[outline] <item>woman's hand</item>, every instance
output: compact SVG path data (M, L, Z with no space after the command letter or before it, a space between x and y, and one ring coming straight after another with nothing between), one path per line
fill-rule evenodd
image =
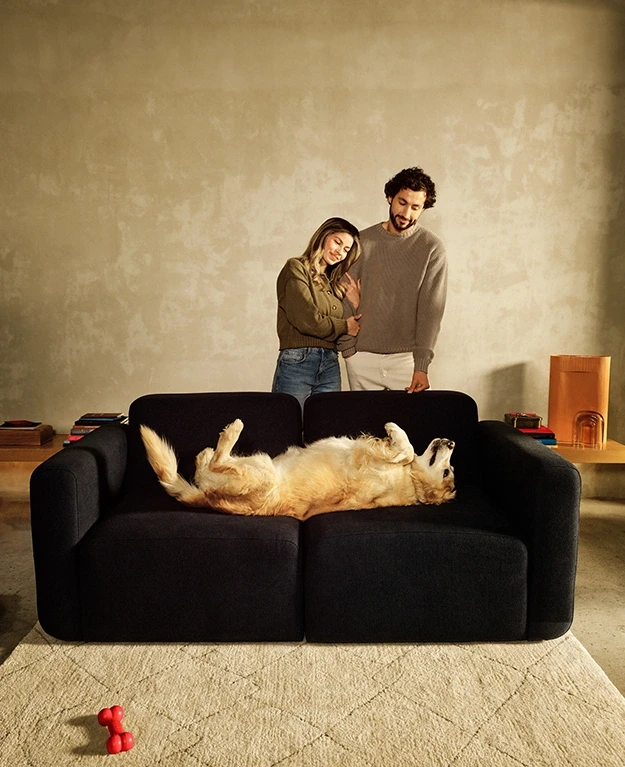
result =
M353 307L355 312L358 308L360 303L361 283L360 278L356 281L352 278L350 274L346 273L344 277L347 283L346 288L345 296Z
M363 314L358 314L347 318L347 333L351 336L357 336L360 330L359 321Z

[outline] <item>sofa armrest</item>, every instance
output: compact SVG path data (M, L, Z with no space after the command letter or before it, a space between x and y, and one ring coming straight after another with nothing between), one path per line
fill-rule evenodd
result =
M128 450L127 427L120 425L108 425L99 428L89 433L76 443L70 446L70 450L81 449L89 450L94 456L98 466L102 496L105 503L113 501L122 491L127 466Z
M81 634L76 560L77 546L89 530L110 507L121 492L126 462L126 434L122 428L105 427L76 444L54 455L34 470L30 483L31 524L39 621L44 629L56 637L68 640L81 639ZM99 431L111 431L100 435Z
M484 488L498 507L512 517L524 536L528 550L528 639L548 639L560 636L569 628L573 618L574 596L578 541L581 492L581 478L575 466L558 454L507 424L497 421L479 421L479 427L482 451L481 462L484 472Z

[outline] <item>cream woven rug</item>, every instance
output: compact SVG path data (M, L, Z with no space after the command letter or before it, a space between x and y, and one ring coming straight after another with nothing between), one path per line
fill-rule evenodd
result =
M36 626L0 667L0 764L15 767L115 764L178 767L297 767L390 767L448 765L459 767L511 767L625 765L625 700L571 633L556 641L525 644L403 645L214 644L120 645L65 643L53 639ZM115 756L106 754L107 730L96 723L99 709L117 704L125 709L124 727L135 735L135 749Z

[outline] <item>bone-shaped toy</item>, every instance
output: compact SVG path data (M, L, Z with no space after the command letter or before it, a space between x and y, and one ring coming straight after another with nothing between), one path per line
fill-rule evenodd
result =
M117 754L123 751L129 751L134 745L134 738L132 733L123 731L122 721L124 714L123 708L119 705L115 705L110 708L105 708L100 711L98 715L98 721L101 726L106 726L109 731L109 737L106 743L107 751L111 754Z

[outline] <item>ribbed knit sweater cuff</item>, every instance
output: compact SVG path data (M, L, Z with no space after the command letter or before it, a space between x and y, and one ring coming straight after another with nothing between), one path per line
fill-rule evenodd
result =
M414 371L421 371L427 373L431 361L428 357L418 358L414 357Z

